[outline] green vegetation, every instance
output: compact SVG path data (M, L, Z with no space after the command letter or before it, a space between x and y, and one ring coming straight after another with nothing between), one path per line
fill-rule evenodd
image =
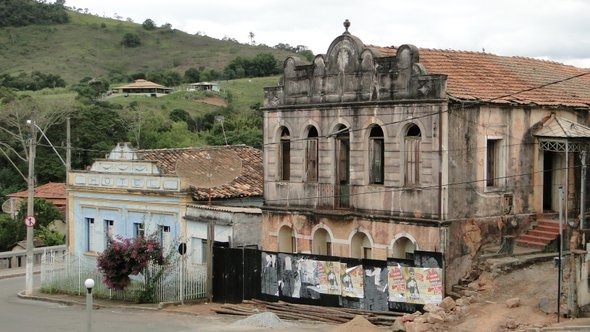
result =
M35 175L37 184L65 181L65 169L53 146L65 161L66 119L71 121L72 169L85 169L98 158L103 158L118 142L129 141L138 149L170 148L208 145L241 144L262 148L262 116L260 109L263 98L263 87L277 85L280 63L288 56L306 56L305 47L292 48L287 44L274 47L241 44L230 38L219 40L202 35L191 35L174 29L167 23L158 27L150 18L139 24L68 11L68 19L60 24L27 24L0 27L0 162L0 203L6 199L3 195L25 189L26 185L23 174L27 174L28 150L31 129L26 120L34 120L47 137L37 134ZM156 98L139 95L112 94L114 87L137 79L146 79L174 88L173 93ZM23 223L0 213L0 250L24 238ZM184 83L220 80L221 92L190 91ZM43 221L35 234L52 244L61 242L61 235L52 232ZM21 0L10 0L0 3L0 21L8 3L13 4ZM23 4L41 4L34 1L22 0ZM64 0L55 3L63 9Z
M34 227L35 237L44 241L48 245L56 245L63 244L64 235L52 230L48 227L50 223L56 220L63 220L63 214L51 203L42 199L35 198L34 203L35 217L37 222ZM0 214L0 251L5 251L9 250L18 242L25 239L26 231L26 227L23 222L22 217L26 215L27 207L26 200L20 204L19 209L14 219L6 214Z
M15 76L21 73L29 73L33 70L45 73L57 74L66 81L67 85L75 84L85 77L91 77L97 79L105 78L112 82L125 82L135 73L161 71L173 71L181 75L190 68L195 68L201 72L200 81L217 79L229 63L238 57L253 58L262 53L268 53L281 61L287 57L297 55L292 52L265 46L257 46L242 44L229 40L220 40L202 35L192 35L172 28L166 25L147 31L142 24L100 17L76 12L68 11L69 23L54 25L32 25L0 28L0 74L9 74ZM133 34L139 37L141 45L137 47L126 47L120 43L126 34Z
M48 4L43 2L30 0L2 0L0 3L0 27L14 27L25 26L33 24L62 24L68 22L68 16L63 4L64 1L58 1L53 4Z

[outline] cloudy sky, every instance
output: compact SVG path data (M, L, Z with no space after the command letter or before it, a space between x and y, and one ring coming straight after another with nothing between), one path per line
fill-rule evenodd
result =
M524 56L552 60L590 69L590 0L424 0L420 1L380 0L353 1L349 0L301 0L297 1L263 0L66 0L66 6L85 9L100 16L130 18L138 24L150 17L158 26L169 22L174 28L193 34L199 32L218 39L225 37L233 38L243 43L249 42L249 33L253 32L255 43L271 46L281 43L308 46L315 54L326 52L331 41L343 32L343 21L348 18L351 23L350 32L358 37L366 44L382 46L413 44L421 48L433 48L478 51L511 56Z

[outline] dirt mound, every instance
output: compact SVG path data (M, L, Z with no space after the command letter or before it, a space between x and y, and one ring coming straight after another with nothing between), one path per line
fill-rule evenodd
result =
M353 319L348 322L338 325L328 331L331 332L360 332L358 331L367 332L379 332L383 331L362 316L356 315Z
M214 96L210 96L212 97L207 97L200 99L195 100L195 102L205 103L211 105L223 107L227 106L227 105L224 99L220 97Z

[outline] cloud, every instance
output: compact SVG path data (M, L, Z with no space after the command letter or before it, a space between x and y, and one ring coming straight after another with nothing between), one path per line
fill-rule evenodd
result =
M314 53L325 53L333 39L345 31L341 23L348 18L352 23L350 31L366 43L381 46L399 45L409 43L419 47L479 51L485 48L486 52L502 55L513 55L544 58L590 68L590 21L584 13L590 13L590 2L582 0L489 0L413 1L379 0L357 2L301 0L296 2L265 0L186 1L182 0L168 0L164 2L132 0L67 0L66 5L89 9L91 13L113 17L115 12L125 18L130 17L139 24L149 17L158 24L171 23L174 28L191 33L203 32L207 35L216 38L230 37L244 43L249 42L249 32L255 33L255 42L273 46L279 43L308 46Z

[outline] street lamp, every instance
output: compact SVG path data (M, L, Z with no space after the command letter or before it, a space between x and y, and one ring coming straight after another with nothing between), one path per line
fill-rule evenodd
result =
M92 305L93 300L92 295L92 290L95 284L94 280L90 278L86 279L84 284L87 289L86 300L86 309L87 327L87 331L90 332L91 330L91 314L93 303Z

